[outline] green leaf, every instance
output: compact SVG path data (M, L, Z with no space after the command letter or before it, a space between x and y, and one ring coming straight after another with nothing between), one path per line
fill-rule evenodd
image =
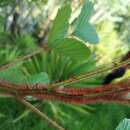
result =
M94 44L99 42L99 39L95 29L94 26L93 26L89 23L84 24L80 25L80 28L77 28L74 33L74 35L85 41L85 42L94 43Z
M25 79L24 83L34 84L39 83L44 83L48 84L50 81L49 82L49 78L47 74L48 73L42 72L41 73L30 76L26 77L26 81Z
M88 22L93 12L93 3L89 1L87 1L82 8L79 16L76 21L76 28L81 28L79 27L83 25L87 22Z
M58 45L54 50L59 53L63 56L68 57L72 59L81 62L79 61L83 61L87 60L91 53L88 47L82 42L76 39L72 38L68 38L64 39L61 43L61 44Z
M11 122L16 123L18 122L25 117L30 113L30 110L26 110L24 111L23 112L23 113Z
M73 34L74 35L81 39L82 40L86 42L93 43L94 43L94 44L99 42L99 39L95 29L94 26L92 26L89 22L89 20L92 14L93 10L93 3L89 1L85 3L83 7L79 16L74 23L75 25L74 24L75 28Z
M72 72L70 72L74 74L72 75L79 75L87 72L90 71L95 68L95 63L96 65L95 60L92 59L94 58L89 58L89 60L86 60L88 61L81 63L80 61L80 64L75 65L73 68Z
M42 72L41 73L29 76L24 75L22 71L20 69L16 68L13 67L12 69L12 67L5 70L1 71L0 72L0 79L10 81L8 82L15 83L28 83L32 84L39 83L44 83L48 84L50 81L49 82L49 78L47 74L48 73Z
M69 107L74 110L81 113L82 114L87 115L87 116L91 114L91 113L86 110L80 106L68 104L64 104L68 107Z
M16 67L12 67L10 68L9 68L5 70L0 71L0 79L9 81L13 83L18 83L23 81L23 79L24 81L26 77L24 77L26 76L22 73L23 72Z
M123 119L125 120L121 121L116 129L117 130L130 130L130 119Z
M49 44L51 47L55 47L60 41L64 39L67 34L69 25L69 20L71 13L71 9L70 4L68 4L64 6L60 9L59 10L57 15L53 23L53 26L49 34L49 36L48 40Z
M0 113L0 118L5 118L7 116L4 114Z

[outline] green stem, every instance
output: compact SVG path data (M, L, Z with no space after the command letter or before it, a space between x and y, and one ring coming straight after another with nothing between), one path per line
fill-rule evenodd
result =
M53 127L58 130L66 130L63 128L54 121L47 116L47 115L40 111L35 107L24 99L17 97L18 101L19 101L23 104L34 112L38 115L44 120L45 120Z

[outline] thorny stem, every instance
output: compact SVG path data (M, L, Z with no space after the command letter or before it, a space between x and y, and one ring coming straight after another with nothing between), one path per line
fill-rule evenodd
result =
M69 88L63 88L63 90L54 89L53 91L48 90L45 85L40 85L40 87L44 87L42 89L37 86L37 83L35 87L35 85L30 85L31 88L26 84L25 83L22 90L22 85L16 84L14 85L6 81L2 83L2 80L0 83L0 88L4 89L5 86L5 88L7 87L9 92L10 91L12 87L12 89L11 93L8 94L10 94L15 97L16 97L18 101L19 101L42 118L43 119L47 121L50 125L58 130L64 130L64 128L63 128L45 114L39 110L34 106L24 99L24 97L28 95L28 94L38 98L44 99L48 99L53 100L53 99L63 101L61 102L73 103L82 104L84 103L89 104L102 102L106 103L115 102L123 104L130 104L130 99L125 99L123 96L130 91L130 89L129 85L130 81L126 82L122 82L115 84L111 84L106 87L100 86L102 87L90 88L85 88L83 89L87 92L82 95L81 96L81 92L79 88L79 94L78 96L78 91L76 88L72 88L71 87L69 92ZM68 92L64 90L68 90L69 94ZM33 91L35 90L39 90L37 91ZM17 94L15 93L13 92L17 92ZM72 93L71 91L73 89ZM21 95L18 94L20 93ZM77 95L74 94L76 93ZM21 85L21 89L20 87ZM33 89L34 86L34 90Z
M98 93L95 93L95 91L88 91L91 90L86 88L86 94L80 95L78 95L78 90L75 89L73 92L69 91L68 90L69 94L65 92L64 94L64 88L61 93L57 91L54 91L56 90L52 91L50 89L48 90L44 88L42 91L35 87L35 89L39 91L37 91L26 89L24 90L26 91L21 91L21 89L16 89L17 85L18 84L14 85L10 83L6 82L3 85L1 80L0 83L0 88L4 89L5 91L9 92L9 94L16 97L22 103L29 108L34 112L38 114L41 118L49 122L52 126L58 130L65 130L55 122L50 119L50 118L40 111L35 107L24 99L16 96L20 95L18 94L22 94L19 96L25 97L23 96L31 95L35 97L38 97L42 99L47 99L54 100L52 99L63 101L61 102L74 103L79 103L77 104L87 103L87 104L99 102L113 102L126 103L130 103L130 100L129 100L122 98L122 94L123 95L130 91L130 88L128 82L127 84L121 84L121 85L125 86L126 85L126 88L121 87L119 83L119 89L117 85L116 89L112 87L109 88L111 89L101 89L103 86L95 88L96 92ZM75 79L70 79L56 84L52 84L51 87L49 86L47 87L53 88L53 87L56 88L60 86L64 86L69 85L76 82L81 81L81 80L91 78L110 70L113 70L118 68L129 64L130 63L130 59L127 60L122 62L121 62L117 65L113 67L104 68L100 70L100 69L96 71L90 72L89 72L86 74L79 76ZM25 60L41 52L42 52L43 49L40 49L34 53L31 54L19 59L12 63L2 67L0 70L2 70L11 66L17 63L18 61ZM26 86L28 84L23 84L24 87L24 85ZM77 95L74 94L77 93ZM15 86L14 88L12 87ZM5 90L4 88L5 86ZM79 91L80 93L80 90Z
M9 93L15 96L20 96L25 97L29 95L33 96L37 98L49 100L58 100L63 102L72 103L85 104L94 103L98 101L99 102L108 101L106 102L117 101L117 97L119 100L119 98L123 99L124 98L123 95L128 94L126 93L130 92L130 85L129 87L130 81L128 80L126 81L124 81L114 84L107 85L107 88L105 85L94 88L83 88L79 89L75 88L67 88L53 89L51 90L46 87L44 86L46 85L38 84L32 85L24 84L18 85L20 84L12 84L6 81L1 81L0 84L0 88L3 89L7 90L6 88L8 88L8 94ZM11 89L12 87L12 91L9 91Z
M23 104L34 112L38 115L44 120L45 120L53 127L58 130L66 130L63 128L54 121L51 119L45 114L39 110L27 101L24 99L17 97L17 100L21 102Z

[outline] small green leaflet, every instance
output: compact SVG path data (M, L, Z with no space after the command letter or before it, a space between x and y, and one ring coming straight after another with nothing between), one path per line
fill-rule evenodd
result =
M124 120L120 122L116 129L117 130L130 130L130 119L124 119Z
M84 24L80 25L80 28L76 28L75 33L74 31L75 36L79 37L81 39L86 42L93 43L94 43L94 44L99 42L99 39L95 29L94 26L93 26L89 23L85 23L87 24L82 25Z
M11 67L5 70L0 71L0 79L5 80L6 80L13 83L17 83L21 82L25 80L25 77L21 70L18 69L18 67Z
M53 23L53 26L49 34L48 42L49 42L50 47L55 47L58 43L64 39L67 34L69 26L69 20L71 13L71 8L70 4L67 4L60 9L59 10L57 15Z
M80 64L76 64L73 68L72 72L70 72L74 74L72 75L77 75L77 76L81 74L85 73L92 70L94 67L95 69L95 64L96 64L94 60L91 58L88 59L88 60L82 63L80 61Z
M7 117L6 116L5 114L0 113L0 119L3 118Z
M68 107L69 107L74 110L83 114L87 116L87 115L91 115L91 113L86 110L81 106L68 104L64 104Z
M30 83L28 84L43 83L48 84L50 82L49 79L48 74L44 72L39 73L34 75L27 76L23 74L23 73L20 69L16 68L12 67L14 68L5 69L7 70L0 71L0 79L10 81L8 82L15 83Z
M30 76L26 77L26 81L25 79L24 83L34 84L38 83L49 84L50 80L49 82L49 78L47 74L48 73L42 72L41 73Z
M82 8L79 16L76 20L75 23L76 21L76 25L79 29L81 25L82 26L84 23L89 22L90 19L92 15L93 11L93 3L89 1L87 2L86 2Z
M54 50L58 53L59 53L63 56L68 57L72 59L80 62L83 61L88 60L89 56L90 58L91 53L88 47L82 42L74 38L68 38L64 39L61 43L61 44L58 45Z
M94 26L92 26L89 22L89 20L92 14L93 10L93 3L89 1L90 2L86 2L83 7L79 16L75 22L75 29L73 33L73 35L74 35L86 42L92 43L95 44L99 42L99 39L95 29Z

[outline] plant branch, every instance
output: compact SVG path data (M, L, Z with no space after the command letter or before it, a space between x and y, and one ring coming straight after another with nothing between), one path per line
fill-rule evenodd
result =
M95 70L90 72L88 72L85 74L78 76L74 79L75 78L71 78L62 82L56 83L50 86L50 88L55 88L61 86L63 87L69 85L80 81L83 80L89 79L103 74L104 73L105 73L111 70L112 71L121 67L124 66L124 67L130 64L130 57L128 60L122 61L115 66L111 66L96 70L95 72Z
M9 82L5 81L0 81L0 88L6 91L12 95L15 96L20 96L24 98L24 97L29 96L29 95L37 98L43 100L49 100L53 101L54 100L67 103L78 104L90 104L100 102L115 102L122 103L122 101L124 102L126 95L129 91L130 93L130 80L127 80L116 83L117 84L102 85L95 88L73 88L75 87L67 88L60 88L50 89L49 86L42 84L32 84L34 85L28 84L13 84ZM126 102L130 103L130 102L126 101Z
M17 64L18 63L22 61L22 62L40 53L45 49L43 48L39 48L41 49L38 49L32 53L22 57L17 58L17 59L10 63L2 66L0 67L0 71L1 71L10 67Z
M17 100L21 102L23 104L34 112L38 115L44 120L48 122L51 126L58 130L66 130L63 128L54 121L51 119L45 114L39 110L34 106L28 102L24 99L17 97Z

